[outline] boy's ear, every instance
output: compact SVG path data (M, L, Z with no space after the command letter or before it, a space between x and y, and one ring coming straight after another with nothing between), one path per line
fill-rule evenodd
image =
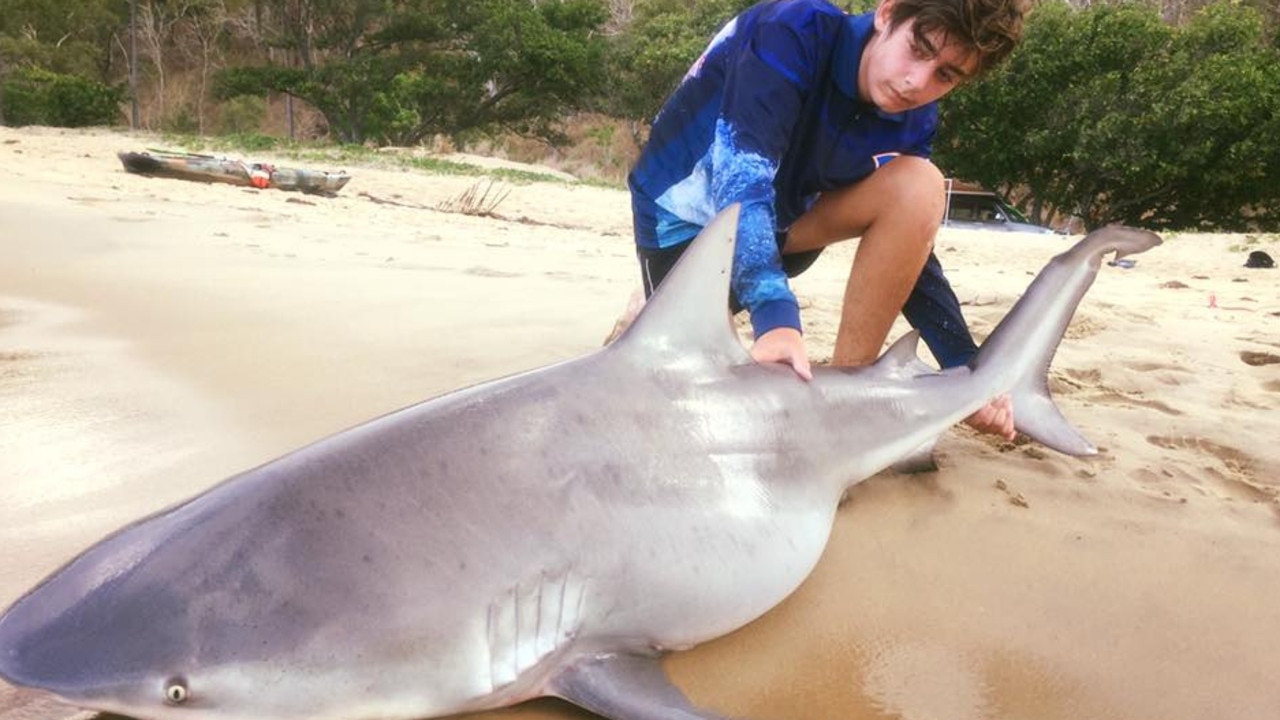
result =
M891 16L894 0L881 0L875 11L874 20L875 31L882 33L886 32L890 29L892 20Z

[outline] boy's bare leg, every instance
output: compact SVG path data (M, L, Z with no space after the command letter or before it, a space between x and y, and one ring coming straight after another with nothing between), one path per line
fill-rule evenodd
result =
M861 236L845 290L841 320L832 364L856 366L872 363L879 354L889 330L913 288L926 261L945 208L945 188L943 176L930 162L914 157L898 157L855 186L823 194L815 206L791 227L783 252L798 252L817 249L841 240ZM1000 435L1011 441L1016 435L1011 403L1007 396L1001 396L965 421L980 432Z
M906 155L893 160L854 186L822 194L815 206L790 227L784 253L814 250L839 241L861 236L845 289L841 319L833 356L834 366L868 365L878 357L886 337L915 284L928 257L944 211L945 187L942 174L930 161Z

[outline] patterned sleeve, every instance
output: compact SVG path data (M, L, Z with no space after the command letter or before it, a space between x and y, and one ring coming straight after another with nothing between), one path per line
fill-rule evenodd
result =
M733 290L740 303L749 310L756 337L778 327L801 328L798 304L788 285L777 245L774 180L811 82L814 48L814 26L787 22L777 17L761 21L743 41L727 70L724 94L712 147L711 190L716 208L723 208L735 202L742 205L732 281Z

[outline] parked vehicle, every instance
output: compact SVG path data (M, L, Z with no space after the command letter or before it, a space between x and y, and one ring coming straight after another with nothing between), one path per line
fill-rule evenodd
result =
M1007 203L996 193L973 186L948 181L948 198L944 226L962 228L1045 234L1055 233L1052 229L1031 223L1018 210Z

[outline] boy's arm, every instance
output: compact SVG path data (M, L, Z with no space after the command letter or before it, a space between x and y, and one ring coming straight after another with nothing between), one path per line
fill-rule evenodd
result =
M777 328L801 329L798 303L788 284L777 245L774 180L796 124L811 80L815 38L790 25L782 10L779 15L759 22L727 65L723 97L711 152L710 190L717 210L741 202L739 229L731 286L739 302L749 311L757 340Z

